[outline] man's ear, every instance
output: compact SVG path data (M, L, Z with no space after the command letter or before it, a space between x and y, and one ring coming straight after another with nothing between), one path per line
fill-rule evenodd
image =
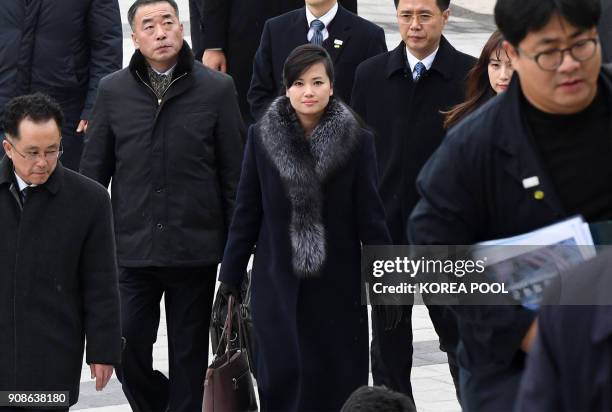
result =
M445 26L447 24L450 17L450 8L448 8L448 9L442 12L444 23Z
M519 58L519 54L517 49L511 44L506 40L504 40L502 44L502 47L505 52L509 58L513 63Z
M2 145L4 150L6 154L9 159L12 159L12 147L9 142L5 139L3 139Z
M136 36L133 31L131 34L131 38L134 46L136 49L139 49L139 44Z

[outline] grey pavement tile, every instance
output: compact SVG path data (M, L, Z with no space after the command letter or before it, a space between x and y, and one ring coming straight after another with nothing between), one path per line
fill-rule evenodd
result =
M112 378L109 382L106 388L100 392L96 392L95 387L95 381L87 382L81 382L79 400L70 410L78 410L92 408L115 405L124 405L128 403L122 391L120 382L116 378Z

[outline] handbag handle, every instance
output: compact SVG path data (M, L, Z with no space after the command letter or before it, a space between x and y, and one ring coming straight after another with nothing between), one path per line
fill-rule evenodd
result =
M228 302L228 314L229 326L226 333L226 352L229 351L229 344L231 336L232 326L234 315L234 311L233 309L236 302L234 296L230 295ZM244 347L242 326L242 319L239 313L238 316L238 329L239 349Z
M225 352L229 353L230 348L231 334L232 328L235 299L234 295L230 295L228 301L228 305L227 316L224 325L223 331L217 347L215 353L219 353L219 349L223 340L223 337L225 337L226 345ZM238 317L238 330L239 348L243 348L242 320L239 315ZM229 355L226 360L226 364L229 363Z

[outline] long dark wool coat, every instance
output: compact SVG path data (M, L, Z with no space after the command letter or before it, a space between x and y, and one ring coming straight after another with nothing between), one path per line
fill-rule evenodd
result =
M258 342L258 381L262 410L285 411L338 410L352 391L368 381L368 328L366 307L360 303L360 270L361 244L388 244L390 240L377 187L376 162L372 135L360 127L346 106L332 98L321 121L307 140L288 99L280 96L271 106L261 121L250 129L234 215L220 275L220 281L236 286L240 283L253 247L257 245L252 276L252 307L255 331Z
M31 391L36 390L69 391L71 405L77 402L85 342L86 337L85 359L87 363L118 364L120 360L121 341L116 258L110 199L106 190L91 180L63 167L60 163L46 183L32 189L22 210L18 201L12 161L5 156L0 162L0 215L2 223L0 247L0 391Z

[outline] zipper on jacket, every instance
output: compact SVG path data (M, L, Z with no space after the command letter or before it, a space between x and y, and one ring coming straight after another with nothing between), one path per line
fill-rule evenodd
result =
M157 98L157 96L155 92L150 85L143 80L139 72L136 69L136 73L141 82L148 88L149 88L155 97L157 101L157 102L158 107L161 103L161 99Z
M172 80L164 92L162 96L162 98L158 98L155 92L150 85L143 80L139 72L137 70L136 72L137 76L144 85L149 88L155 97L156 98L158 107L161 106L161 101L162 103L163 98L172 85L177 81L183 77L188 73L184 73L177 77L176 79Z

